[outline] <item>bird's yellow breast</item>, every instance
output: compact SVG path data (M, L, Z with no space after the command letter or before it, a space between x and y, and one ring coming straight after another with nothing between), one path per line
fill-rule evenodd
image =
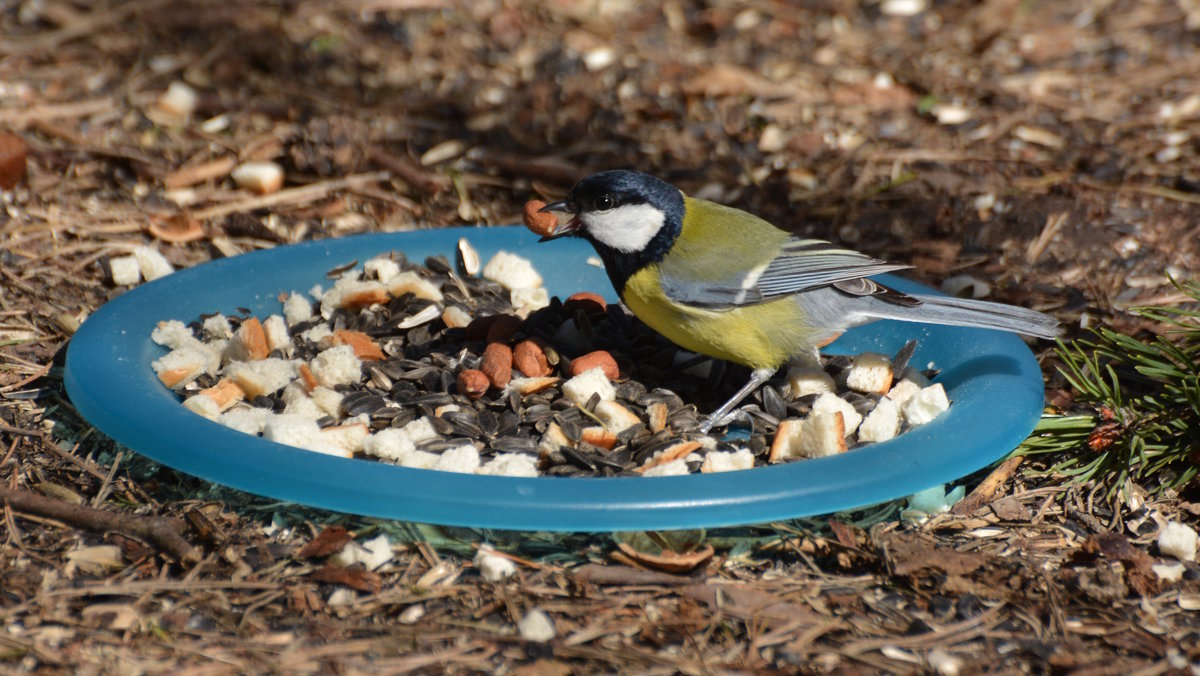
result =
M738 307L726 310L714 310L675 303L664 294L659 279L658 265L650 265L630 276L622 292L624 302L635 315L649 326L673 342L689 350L753 368L777 368L791 357L811 348L814 342L799 304L789 297L767 303Z

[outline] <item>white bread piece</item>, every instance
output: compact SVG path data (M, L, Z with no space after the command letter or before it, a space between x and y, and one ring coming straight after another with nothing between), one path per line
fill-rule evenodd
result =
M473 560L475 566L479 571L481 576L485 581L498 582L515 574L517 570L515 563L508 558L497 555L491 546L485 544L480 546Z
M542 286L543 281L540 275L529 260L520 256L501 250L496 253L483 268L482 275L485 279L498 283L509 289L534 288Z
M439 434L427 418L422 417L409 422L400 429L415 443L420 443L424 441L440 438Z
M444 297L438 286L412 271L400 272L388 280L386 287L389 294L394 297L399 297L411 292L415 297L441 303Z
M233 329L227 317L221 314L217 314L208 318L203 321L201 330L202 336L205 341L227 340L233 335Z
M642 477L658 477L688 475L689 473L685 458L679 458L668 462L651 467L642 473Z
M880 442L890 440L900 433L901 415L899 405L891 399L884 397L878 401L875 407L864 419L857 430L858 440L864 442Z
M479 468L478 473L484 475L519 477L538 477L537 460L532 456L520 453L499 453L491 460Z
M731 452L710 452L705 456L700 468L700 473L711 473L752 469L754 465L754 455L748 448L742 448Z
M267 409L244 405L240 405L220 414L217 420L220 424L243 433L256 436L261 433L267 417L271 412Z
M290 354L292 346L291 338L285 320L282 315L274 314L261 323L266 337L268 349L273 352L278 351L286 354Z
M353 454L324 440L315 420L296 415L271 413L266 417L263 429L263 438L271 441L304 449L348 458Z
M248 362L235 361L228 364L225 369L225 375L233 380L246 394L247 398L252 399L257 396L268 395L278 391L286 386L296 378L299 362L277 358L269 358Z
M480 457L477 449L471 444L464 445L444 450L431 469L442 471L472 474L480 468Z
M642 423L641 419L635 414L623 405L614 400L602 400L597 403L594 412L604 425L605 429L615 434L619 434L629 428Z
M218 403L212 398L204 394L196 394L189 397L183 401L183 406L189 410L197 414L214 421L218 419L220 415L220 409Z
M174 389L182 388L206 372L212 357L209 351L202 346L186 345L171 351L151 363L152 367L161 382L168 387Z
M349 567L356 564L362 564L366 570L373 571L393 559L393 554L390 541L385 533L362 543L351 541L338 552L329 557L329 562L336 566L343 567Z
M517 315L523 317L536 310L549 306L550 302L548 291L542 287L524 288L510 290L510 301L514 308Z
M1158 534L1156 542L1160 553L1165 556L1170 556L1180 561L1196 561L1198 536L1196 531L1184 523L1173 521L1168 521Z
M283 413L302 416L310 419L317 420L327 415L303 390L298 381L294 381L284 389L284 397L286 404Z
M904 417L910 425L916 426L928 423L950 407L950 403L941 383L936 383L919 391L907 400L902 406L902 410Z
M370 433L368 425L362 422L357 422L321 428L321 436L326 442L344 449L352 453L363 451L365 441Z
M337 419L341 419L341 412L340 405L344 395L339 392L323 386L318 386L309 393L309 396L312 400L325 414Z
M542 434L537 447L539 455L544 455L558 450L564 447L574 447L575 445L556 422L551 421L547 426L546 431Z
M141 278L140 266L137 258L132 255L127 256L115 257L109 259L109 269L111 278L114 284L118 286L131 286L137 284Z
M174 266L157 250L148 246L138 246L133 251L133 255L137 260L142 277L147 281L152 281L168 275L174 272Z
M845 428L844 436L852 434L856 431L863 418L850 403L831 393L826 393L818 396L812 406L811 415L818 415L836 412L842 413Z
M266 338L261 322L255 317L250 317L241 323L227 344L222 356L226 362L234 362L239 361L246 362L266 358L269 354Z
M355 354L353 347L349 345L339 345L323 351L313 358L309 366L314 376L320 385L331 388L337 385L357 383L362 379L362 362Z
M465 328L472 320L471 315L462 307L458 305L449 305L443 311L441 315L442 320L448 328Z
M902 405L915 394L922 389L923 386L908 378L904 378L894 385L885 396L897 404Z
M238 187L260 194L267 194L276 192L282 188L284 181L284 170L280 165L269 161L255 161L243 163L232 170L230 176Z
M409 468L433 470L441 458L440 455L424 451L415 450L406 453L396 461L398 465Z
M809 415L803 422L801 440L799 450L802 456L812 458L822 457L839 454L847 450L846 438L847 434L842 411Z
M167 320L158 322L151 334L152 341L159 345L172 349L177 349L186 345L192 345L203 346L203 344L184 323L178 320Z
M387 287L378 281L364 281L357 279L355 275L346 275L339 279L332 288L321 297L321 315L328 319L336 309L366 307L371 305L385 303L388 297Z
M293 291L283 303L283 312L286 322L290 326L309 320L313 317L313 310L311 302L298 292Z
M327 341L332 337L333 333L327 324L322 323L316 325L300 334L303 339L316 345L320 346L323 341Z
M851 365L846 374L846 384L848 388L857 392L868 393L885 394L891 387L894 375L890 358L886 355L868 352L859 354L854 357Z
M788 369L786 378L789 385L790 395L793 399L812 394L818 394L831 393L835 391L835 384L833 378L820 367L806 366L793 366Z
M363 440L362 449L366 454L392 461L399 463L404 456L415 451L415 447L411 438L402 430L394 428L387 428L369 435Z
M803 423L802 419L788 418L778 424L769 455L769 463L781 462L801 457L800 451Z
M598 367L584 372L570 379L562 384L562 393L573 403L579 406L584 406L595 393L599 394L601 401L615 400L616 394L615 388L605 375L602 369Z
M379 257L364 262L364 272L366 276L385 284L390 280L400 273L400 265L393 260L387 257Z

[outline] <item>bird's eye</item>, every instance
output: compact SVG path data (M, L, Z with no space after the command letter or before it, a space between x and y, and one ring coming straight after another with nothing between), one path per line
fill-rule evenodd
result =
M604 194L598 197L597 197L594 203L594 209L598 211L605 211L611 209L615 206L615 201L611 194Z

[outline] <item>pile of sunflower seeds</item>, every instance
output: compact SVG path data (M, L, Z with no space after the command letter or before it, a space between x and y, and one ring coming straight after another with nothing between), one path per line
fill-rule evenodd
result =
M682 351L615 304L606 304L594 293L546 300L514 309L515 290L476 275L480 267L468 243L461 242L457 266L441 255L416 264L397 251L367 263L366 270L377 275L382 267L422 282L352 303L345 299L368 287L370 278L353 261L327 273L338 285L286 298L283 318L207 315L173 332L161 324L154 338L174 351L154 364L162 380L178 392L190 409L242 431L313 450L431 469L517 476L648 476L743 469L804 456L827 455L860 445L851 434L835 434L841 447L810 452L781 451L783 425L811 414L821 392L789 397L797 383L778 378L761 388L738 412L736 440L700 435L697 402L710 411L746 380L746 370ZM892 379L878 392L855 392L844 387L854 359L839 356L824 358L822 379L835 384L847 409L836 416L869 416L887 395ZM592 360L598 352L619 370L608 395L564 396L570 380L596 379L602 370L581 374L573 361ZM267 369L233 368L254 325L264 326L268 347L254 364L275 364L282 377ZM512 346L536 345L541 373L512 372ZM210 351L183 377L169 381L166 375L181 359L167 359L202 345ZM885 366L913 381L925 378L907 367L911 344ZM497 377L488 354L507 353L506 373ZM339 345L346 366L329 357ZM487 377L472 385L469 376L480 373ZM897 420L896 434L911 425Z

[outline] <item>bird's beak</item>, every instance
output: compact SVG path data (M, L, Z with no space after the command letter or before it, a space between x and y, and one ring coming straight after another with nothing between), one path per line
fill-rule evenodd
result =
M539 239L539 242L545 242L575 234L580 228L580 223L578 215L573 215L569 220L564 223L560 223L551 233ZM538 213L549 213L553 212L566 213L571 213L566 201L559 201L546 205L540 209Z

